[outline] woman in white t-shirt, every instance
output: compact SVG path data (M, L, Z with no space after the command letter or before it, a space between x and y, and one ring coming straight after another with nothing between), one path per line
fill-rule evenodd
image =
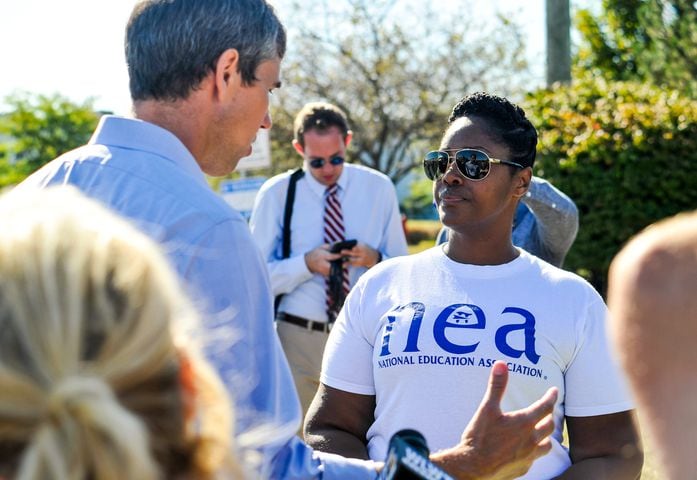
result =
M510 233L518 200L529 190L538 134L521 109L502 97L477 92L461 100L453 110L439 150L428 153L424 160L425 173L434 181L434 196L442 223L451 229L449 242L416 255L388 260L365 274L351 292L326 346L320 388L306 421L306 437L314 447L340 453L365 452L366 457L384 461L391 435L403 427L422 431L432 451L457 443L463 426L473 416L486 387L489 370L496 360L505 361L511 378L501 404L504 410L519 409L529 404L551 387L559 388L551 452L536 461L523 478L635 479L641 471L642 457L625 384L608 350L605 334L606 305L594 289L580 277L557 268L513 246ZM561 445L564 421L568 429L569 449Z

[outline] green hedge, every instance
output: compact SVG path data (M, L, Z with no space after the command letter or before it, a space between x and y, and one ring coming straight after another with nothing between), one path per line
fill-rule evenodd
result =
M528 95L524 107L541 135L535 173L549 180L569 195L578 205L580 216L580 227L578 237L565 262L565 268L575 271L586 277L601 293L605 294L607 269L612 258L631 236L652 222L678 212L697 208L697 102L684 97L679 92L662 90L649 85L629 82L607 82L600 79L586 79L575 82L572 86L560 86Z

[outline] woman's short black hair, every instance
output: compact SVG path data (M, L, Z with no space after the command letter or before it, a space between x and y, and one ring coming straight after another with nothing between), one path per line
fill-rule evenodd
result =
M484 92L477 92L461 99L454 107L448 121L450 125L460 117L477 117L486 121L490 128L490 135L495 139L504 143L509 149L511 156L508 160L514 161L526 167L532 167L536 156L537 132L535 128L527 118L524 111L518 106L503 97Z

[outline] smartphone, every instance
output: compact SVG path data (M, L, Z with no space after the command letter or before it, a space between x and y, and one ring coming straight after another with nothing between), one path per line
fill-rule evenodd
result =
M353 239L347 240L339 241L332 243L329 248L330 253L339 253L340 251L353 248L357 244L357 240Z

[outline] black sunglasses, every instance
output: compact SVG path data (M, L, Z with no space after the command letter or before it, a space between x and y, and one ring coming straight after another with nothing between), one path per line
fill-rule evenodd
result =
M479 181L484 179L489 175L491 164L504 164L513 166L521 169L525 167L519 163L492 158L486 153L482 151L473 149L461 149L459 150L451 149L449 150L440 150L428 152L423 161L424 170L427 177L434 181L440 179L446 172L450 163L451 155L447 152L454 152L454 158L458 171L465 177L474 181Z
M325 165L326 161L324 158L314 158L309 161L309 164L312 168L317 169L321 168ZM342 157L337 155L328 160L330 164L336 166L344 163L345 159Z

